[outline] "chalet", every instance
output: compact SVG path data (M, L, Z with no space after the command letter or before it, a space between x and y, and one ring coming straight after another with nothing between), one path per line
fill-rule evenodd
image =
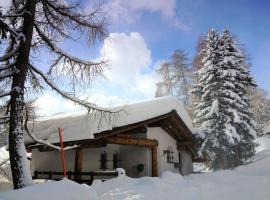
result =
M71 149L65 151L66 166L69 178L74 179L79 182L84 182L91 183L94 178L98 178L105 179L110 176L114 176L116 167L125 169L127 175L131 177L154 176L158 176L165 171L179 172L183 175L187 175L193 172L193 165L192 161L196 158L196 147L193 134L192 124L189 116L181 103L173 97L165 97L143 102L127 105L118 113L113 116L105 114L76 113L57 115L47 119L39 121L29 128L32 133L38 138L54 144L59 145L58 131L58 127L62 128L62 132L64 145L72 147ZM25 137L25 141L27 150L32 152L31 165L32 174L34 178L60 179L63 175L63 171L61 165L61 153L43 145L38 144L29 137Z

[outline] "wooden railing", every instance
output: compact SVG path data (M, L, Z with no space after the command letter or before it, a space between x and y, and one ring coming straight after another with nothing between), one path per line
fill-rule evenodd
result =
M92 184L93 180L98 178L104 181L109 178L117 177L118 176L118 172L116 171L108 171L88 172L76 172L68 171L67 174L67 178L71 180L73 180L79 183L84 183L90 185ZM56 180L60 180L64 177L64 173L63 172L49 171L34 171L34 174L33 179L39 179Z

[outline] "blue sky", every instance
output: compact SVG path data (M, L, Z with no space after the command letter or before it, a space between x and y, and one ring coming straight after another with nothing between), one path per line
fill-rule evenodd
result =
M270 78L267 77L270 75L270 61L269 57L270 53L270 1L264 0L253 1L251 0L198 0L194 1L186 0L177 1L177 5L175 9L176 17L190 29L186 31L180 29L170 24L171 19L165 19L160 13L156 12L143 11L141 18L134 23L130 24L114 25L109 29L114 32L128 32L135 31L140 33L143 37L151 50L153 59L156 60L168 57L174 49L179 48L186 50L189 54L190 58L194 57L196 43L200 34L205 34L209 28L214 28L222 31L226 27L230 29L237 37L241 43L245 46L248 53L251 57L253 65L251 69L253 75L260 86L266 89L270 92Z
M233 32L245 47L247 52L251 57L252 65L251 72L260 88L265 88L270 94L270 56L270 1L264 0L196 0L192 1L188 0L112 0L103 2L104 10L108 11L107 16L110 24L108 28L111 37L105 39L105 43L101 43L93 48L87 48L85 42L71 43L73 42L64 43L63 47L78 56L84 58L94 58L102 56L110 60L111 70L106 72L107 80L97 80L96 84L90 89L83 93L97 103L104 105L114 104L144 99L153 97L155 88L155 83L159 78L154 71L155 67L163 60L168 58L174 49L179 48L185 50L188 54L191 62L195 52L196 44L200 35L206 33L209 28L214 28L221 31L226 27ZM93 6L93 1L84 0L83 4L87 10ZM65 110L70 110L68 106Z

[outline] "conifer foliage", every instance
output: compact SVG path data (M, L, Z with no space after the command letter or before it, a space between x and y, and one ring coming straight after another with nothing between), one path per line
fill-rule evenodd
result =
M198 129L203 140L201 148L201 153L207 155L211 162L212 167L215 169L227 168L236 166L244 159L253 154L253 141L256 136L255 125L252 119L252 115L249 109L249 93L255 85L252 78L247 70L245 66L244 57L241 51L238 47L230 31L226 30L220 35L216 30L209 30L206 40L206 47L203 51L203 57L202 61L203 65L196 73L197 80L192 91L198 98L194 111L194 124Z

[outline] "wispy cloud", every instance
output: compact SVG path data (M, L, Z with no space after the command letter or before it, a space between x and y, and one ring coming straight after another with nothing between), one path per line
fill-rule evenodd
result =
M179 29L186 32L192 28L186 24L176 16L176 9L177 5L176 0L105 0L103 6L104 9L107 14L110 21L115 24L124 24L122 23L130 24L134 23L140 20L143 12L160 13L162 17L174 26ZM93 1L89 1L89 7L93 6Z

